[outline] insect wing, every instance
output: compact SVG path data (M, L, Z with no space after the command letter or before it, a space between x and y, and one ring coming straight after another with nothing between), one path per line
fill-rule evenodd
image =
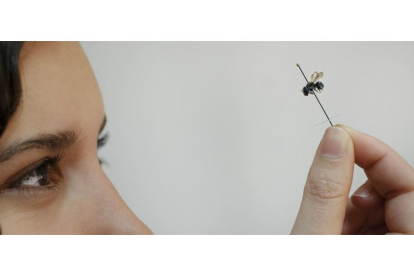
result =
M316 82L317 81L321 78L323 77L323 72L317 72L317 71L313 73L311 77L312 81L312 82Z
M318 72L315 71L311 76L311 82L315 82L315 79L318 73Z
M318 80L323 77L324 73L323 72L319 72L318 79Z

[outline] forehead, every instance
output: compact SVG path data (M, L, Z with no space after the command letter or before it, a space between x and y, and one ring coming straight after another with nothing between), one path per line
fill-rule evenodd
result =
M103 104L99 88L92 70L82 49L77 42L33 42L24 44L20 57L19 66L22 84L22 94L19 106L1 139L1 147L12 140L33 135L37 133L44 133L72 128L91 129L97 131L104 115Z

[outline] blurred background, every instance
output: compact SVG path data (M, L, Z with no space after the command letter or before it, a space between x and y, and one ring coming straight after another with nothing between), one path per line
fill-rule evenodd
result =
M103 95L108 121L106 130L110 132L110 142L98 154L110 164L104 166L106 172L130 208L157 234L289 234L301 201L304 183L316 149L328 123L312 127L327 119L313 95L305 98L300 91L306 83L295 63L299 63L309 79L313 71L323 71L325 88L318 96L329 116L346 113L332 120L374 136L388 143L414 166L414 42L81 42L94 70ZM367 180L362 170L356 166L352 192Z

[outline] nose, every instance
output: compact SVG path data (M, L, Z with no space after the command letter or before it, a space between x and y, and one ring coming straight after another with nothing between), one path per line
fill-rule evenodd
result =
M148 234L153 234L151 230L138 218L121 197L112 183L108 180L106 184L112 189L98 200L100 208L98 208L99 214L96 219L97 232L101 234L133 235Z
M83 176L81 181L83 189L78 191L82 194L82 199L78 201L79 205L78 212L78 218L74 219L79 223L82 228L82 233L87 234L116 234L120 235L133 234L153 234L151 230L137 217L120 196L112 182L108 178L102 169L99 164L92 170L88 170Z

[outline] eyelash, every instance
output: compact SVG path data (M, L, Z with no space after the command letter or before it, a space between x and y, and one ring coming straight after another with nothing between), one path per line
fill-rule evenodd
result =
M106 145L109 139L109 132L108 132L102 136L103 137L98 138L97 144L97 148L98 150ZM103 163L107 163L106 161L100 158L98 159L100 164L102 165Z
M61 159L65 156L60 151L56 156L52 157L48 157L37 166L26 173L21 177L17 180L11 183L7 184L4 189L0 190L0 194L3 194L7 192L26 192L32 194L32 192L37 192L43 190L52 190L59 187L56 175L59 175L60 172L59 167L60 169ZM36 186L21 184L24 182L36 177L37 175L42 177L35 180L38 181L44 180L48 183Z
M60 185L56 176L60 174L60 169L61 161L64 156L60 151L56 156L47 158L40 164L25 174L16 181L9 184L7 184L5 188L0 188L0 195L1 195L9 191L26 192L30 193L39 191L44 190L53 190L59 187ZM35 177L39 175L43 177L36 180L38 181L44 179L48 182L46 183L48 184L35 187L28 185L22 185L22 182L29 180L31 177ZM99 138L97 142L97 148L99 149L106 145L108 141L109 137L109 133L107 133ZM100 158L98 163L102 164L103 162Z
M98 138L97 144L97 148L99 149L106 145L107 141L108 143L109 137L109 132L107 132L107 133L102 136L103 137Z

